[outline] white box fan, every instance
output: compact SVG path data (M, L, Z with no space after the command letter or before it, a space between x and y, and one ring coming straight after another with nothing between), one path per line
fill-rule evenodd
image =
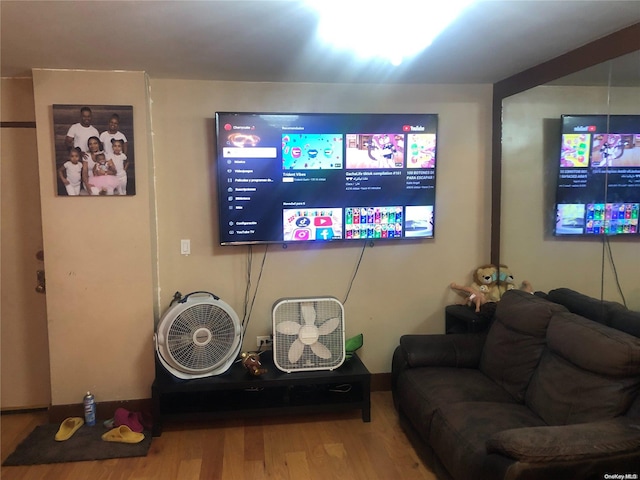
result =
M213 294L208 292L194 292L185 296L167 310L159 322L154 337L157 355L162 365L171 373L181 379L201 378L225 373L237 357L242 344L242 329L238 316L232 308Z
M322 297L320 298L287 298L278 300L274 305L272 311L273 325L273 357L276 367L288 373L297 371L318 370L332 370L341 366L345 358L345 346L344 311L343 305L334 297Z

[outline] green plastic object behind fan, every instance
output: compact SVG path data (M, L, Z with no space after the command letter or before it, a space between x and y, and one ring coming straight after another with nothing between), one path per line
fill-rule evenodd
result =
M363 346L363 335L362 333L350 338L345 341L345 360L350 359L357 350Z

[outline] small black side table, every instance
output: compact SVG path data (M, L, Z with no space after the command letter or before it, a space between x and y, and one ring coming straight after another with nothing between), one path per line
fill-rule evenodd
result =
M481 312L475 312L475 307L463 305L450 305L445 308L445 334L462 333L478 333L485 332L490 326L495 308L495 304L488 303L481 306Z
M363 422L370 422L370 373L360 359L355 355L338 369L331 371L307 371L288 373L278 370L269 351L261 354L261 362L268 371L259 377L251 376L240 362L235 362L225 374L201 379L180 380L168 373L156 360L156 378L152 385L153 436L161 436L164 420L206 419L250 416L281 415L361 409Z

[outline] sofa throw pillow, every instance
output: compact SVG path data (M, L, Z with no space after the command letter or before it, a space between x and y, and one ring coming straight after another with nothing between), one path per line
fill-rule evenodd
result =
M566 311L564 307L519 290L510 290L505 293L497 306L494 321L487 335L480 362L480 370L512 395L517 401L522 402L531 377L538 364L546 339L546 329L553 312Z

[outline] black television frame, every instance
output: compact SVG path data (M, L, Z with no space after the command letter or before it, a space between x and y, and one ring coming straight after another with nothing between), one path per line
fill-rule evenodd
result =
M619 236L627 238L639 238L640 194L640 115L571 114L561 116L560 149L554 208L555 216L553 233L557 237L580 237Z
M215 139L219 241L220 245L240 245L270 243L310 243L428 239L434 238L438 113L392 113L388 114L332 113L215 112ZM366 236L360 229L365 225L355 223L355 208L373 209L373 233L367 227ZM392 232L391 219L400 219L401 225ZM392 218L392 210L401 207L400 215ZM407 143L416 139L415 148ZM308 162L296 164L304 157Z

